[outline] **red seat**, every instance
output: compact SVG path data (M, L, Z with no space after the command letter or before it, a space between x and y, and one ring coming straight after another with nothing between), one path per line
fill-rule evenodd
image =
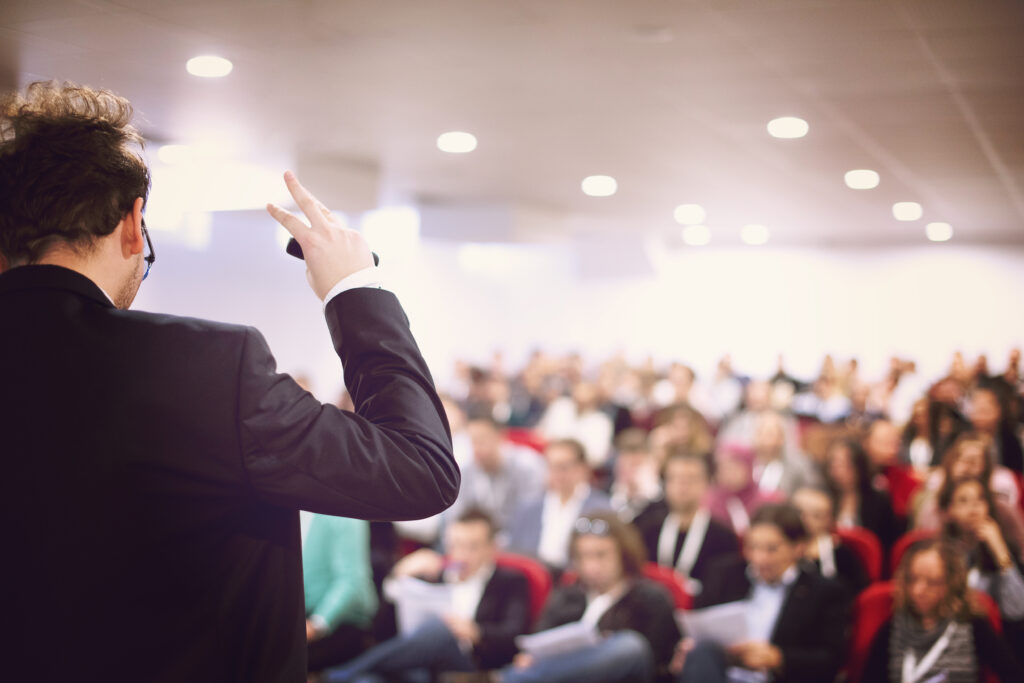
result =
M837 529L836 533L842 543L850 547L861 561L870 583L878 582L882 577L883 551L879 540L875 534L869 530L861 527L846 527Z
M853 605L851 643L846 669L849 683L861 683L863 674L863 667L869 655L872 642L881 627L892 615L894 586L891 580L872 584L858 595ZM995 631L1001 634L1002 626L998 609L993 600L986 594L976 591L972 591L973 596L985 609ZM998 678L989 671L986 680L998 683Z
M500 553L497 558L496 563L500 566L520 571L526 577L529 588L531 622L536 622L546 602L552 587L552 579L546 568L538 561L525 556L508 553Z
M692 609L693 600L685 586L685 578L672 568L663 566L652 562L646 562L643 568L643 577L658 583L665 587L671 595L676 609ZM578 575L573 569L563 572L560 581L561 585L570 585L578 580Z
M504 431L504 439L508 442L529 447L539 453L543 453L546 447L547 442L540 434L533 430L521 428L509 428Z
M646 578L657 582L664 586L672 596L676 609L690 610L694 601L685 586L685 577L672 568L652 562L644 564L643 573Z
M916 529L906 533L895 541L890 552L889 575L893 575L901 559L909 547L918 541L933 538L938 535L938 531L927 529Z

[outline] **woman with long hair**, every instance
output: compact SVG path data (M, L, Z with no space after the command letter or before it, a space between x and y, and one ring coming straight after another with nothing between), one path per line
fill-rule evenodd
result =
M884 548L889 548L898 535L891 502L887 493L876 489L873 485L870 464L863 448L856 439L839 439L830 444L825 457L825 475L827 484L836 501L836 524L840 527L860 526L873 532L879 539Z
M903 557L895 576L893 616L875 635L862 677L863 681L901 683L925 683L933 680L948 683L972 683L983 680L981 673L984 666L992 670L1004 681L1022 680L1024 673L1004 640L995 633L983 610L974 604L969 592L966 566L955 548L937 539L929 539L913 545Z

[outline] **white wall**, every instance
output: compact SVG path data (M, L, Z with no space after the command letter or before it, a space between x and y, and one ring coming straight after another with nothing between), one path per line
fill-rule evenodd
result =
M790 372L808 376L817 370L824 354L859 357L866 376L880 375L891 353L914 357L928 377L942 372L954 350L989 353L991 368L1002 369L1008 349L1024 342L1024 248L958 247L952 243L876 251L797 249L694 249L672 253L649 248L650 273L596 279L568 246L457 245L449 243L423 243L415 252L382 255L388 287L397 293L408 311L416 336L439 382L443 384L456 357L485 361L494 349L503 349L514 364L533 347L581 351L590 360L620 349L635 358L682 359L707 372L724 352L731 352L736 368L756 375L772 372L777 354L784 351ZM318 303L306 284L301 263L283 254L275 238L274 224L260 212L215 213L210 244L204 252L174 245L174 235L154 233L158 260L137 301L136 308L198 316L254 325L264 332L284 371L311 373L320 398L332 399L342 382Z

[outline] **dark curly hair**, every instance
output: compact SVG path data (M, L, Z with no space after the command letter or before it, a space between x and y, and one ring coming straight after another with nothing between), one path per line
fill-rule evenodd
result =
M91 249L96 239L111 234L138 197L147 200L151 178L145 162L133 146L142 147L143 139L131 123L133 108L127 100L105 90L96 90L70 83L38 82L29 85L24 93L9 93L0 97L0 269L34 263L59 242L81 252Z

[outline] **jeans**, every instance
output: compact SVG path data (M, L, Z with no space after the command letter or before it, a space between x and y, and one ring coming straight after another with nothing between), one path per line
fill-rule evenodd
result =
M364 682L386 680L399 680L411 683L431 680L434 673L449 671L469 672L475 670L475 665L471 658L460 649L458 642L447 626L440 620L435 618L427 621L410 634L397 636L377 646L343 666L324 672L322 679L325 683L343 683L354 681Z
M751 670L729 665L727 661L725 651L722 646L708 641L698 641L693 649L687 654L684 666L677 679L677 683L763 683L768 680L768 676L765 672Z
M591 683L632 683L652 680L654 673L653 655L646 639L634 631L627 630L614 633L599 643L576 651L537 659L532 665L524 669L508 667L501 671L501 683L570 683L580 681Z

